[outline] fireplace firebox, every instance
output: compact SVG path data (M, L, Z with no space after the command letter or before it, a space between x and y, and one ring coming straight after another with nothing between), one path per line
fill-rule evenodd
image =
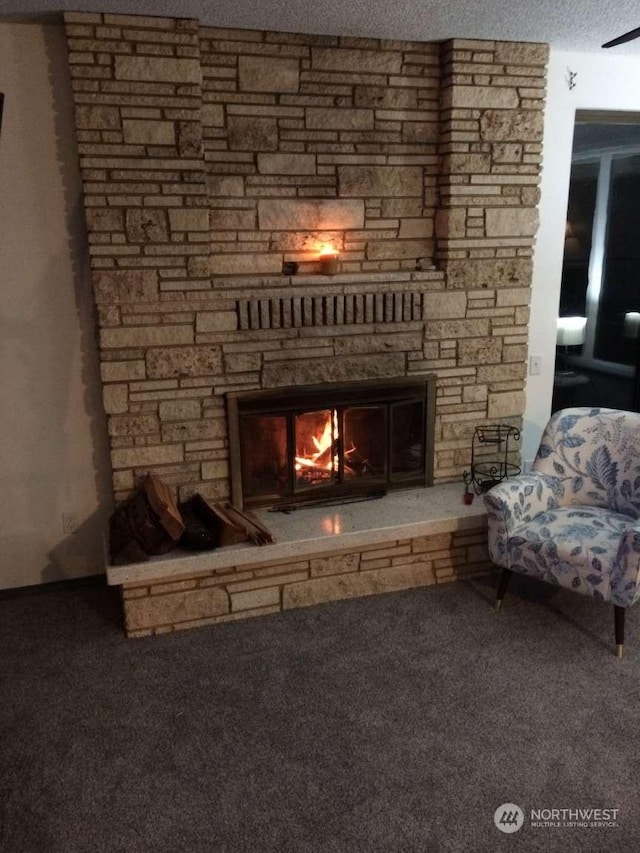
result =
M230 441L232 502L239 507L284 506L362 495L379 494L387 490L432 484L433 432L435 405L435 377L425 375L418 377L318 385L263 391L229 393L227 397Z

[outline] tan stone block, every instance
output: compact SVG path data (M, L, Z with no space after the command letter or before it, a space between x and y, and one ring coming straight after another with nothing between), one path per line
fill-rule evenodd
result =
M184 400L173 400L160 402L159 407L159 416L162 421L169 421L190 420L199 418L201 414L201 404L200 400L194 399L186 399Z
M388 239L379 241L373 240L367 241L366 256L368 260L381 260L393 258L416 258L424 256L430 253L430 244L426 240L409 240Z
M132 491L135 486L133 471L119 471L117 472L113 472L112 477L113 487L115 492L121 491L124 493Z
M196 331L199 333L234 331L237 329L237 315L235 311L220 311L210 312L205 311L197 313L196 322Z
M511 288L497 291L496 304L497 307L528 306L530 301L531 293L530 288L519 287L521 288Z
M218 104L204 104L201 109L201 113L202 123L205 128L219 128L224 126L224 109L222 105Z
M495 62L517 65L533 65L544 66L547 64L549 55L549 45L542 43L508 42L503 42L497 41L495 47Z
M102 382L126 382L132 380L142 380L146 378L145 369L145 363L141 360L127 360L129 361L102 362L100 366Z
M223 175L211 175L207 177L207 183L209 194L213 199L229 197L240 197L244 196L244 180L241 176Z
M122 210L111 208L86 207L85 212L88 230L94 232L99 232L122 231L124 228L124 218Z
M208 255L194 256L189 257L187 260L187 271L189 276L198 277L207 277L210 273L210 259Z
M241 56L238 61L239 85L240 91L266 92L270 93L281 92L299 92L299 62L296 58L257 56Z
M306 111L306 127L310 129L332 130L372 130L374 125L374 114L372 110L333 108L319 108L309 107Z
M212 587L203 589L190 590L126 601L124 605L126 628L130 631L206 618L228 613L229 609L228 595L224 589Z
M230 150L235 151L250 151L254 152L265 151L275 151L278 147L278 136L277 119L269 117L234 115L228 115L228 130L227 137Z
M447 281L447 287L466 289L475 289L483 287L495 288L521 286L527 286L531 283L532 263L530 258L506 258L502 259L480 259L456 261L448 261L446 265Z
M276 586L244 592L231 593L231 608L233 612L244 610L248 610L254 608L280 604L280 588Z
M477 372L477 378L479 382L495 383L498 382L508 382L516 380L523 380L526 372L526 365L523 363L504 363L500 365L478 365Z
M258 352L253 352L249 353L233 353L224 355L224 366L225 372L233 373L244 372L252 372L260 369L262 361L262 355Z
M177 142L178 152L182 157L191 158L201 157L203 145L202 130L202 125L197 121L179 121L177 125Z
M336 355L343 355L361 353L388 352L397 351L410 351L419 352L421 347L421 332L417 331L412 333L387 334L377 333L369 335L357 334L357 335L337 337L334 342L334 351Z
M423 216L423 211L422 198L390 198L388 197L381 200L381 215L383 219L389 219L409 217L410 218L417 218ZM431 222L431 229L433 232L433 217L425 215L422 221Z
M212 231L221 230L243 230L250 231L256 228L256 209L252 207L250 208L218 208L210 210L209 219L209 224Z
M162 440L169 443L184 441L184 442L209 441L226 438L226 422L221 418L215 419L201 419L188 422L170 423L162 426ZM187 451L191 448L187 447Z
M104 411L107 415L123 413L128 411L128 386L125 384L110 384L104 386L102 390Z
M200 208L171 208L168 212L171 231L187 231L200 232L209 230L209 210Z
M196 59L167 57L135 56L116 55L114 59L114 72L116 80L139 81L147 81L152 83L169 82L200 85L202 81L200 62Z
M319 578L284 586L282 605L283 609L309 606L326 602L394 591L433 584L434 576L430 565L419 564L384 568Z
M371 73L377 75L392 74L401 75L402 67L402 52L337 48L312 47L312 70L319 70L355 72L359 74Z
M331 199L306 200L266 199L258 202L258 215L259 227L263 230L337 230L358 229L364 227L364 203L361 199L352 201Z
M353 166L338 166L339 190L339 196L345 197L410 196L422 196L422 190L423 176L421 167L413 166L373 166L353 165Z
M269 388L295 385L314 384L322 382L338 382L361 379L405 376L405 355L401 353L385 353L362 356L350 356L335 358L323 358L312 361L306 360L266 363L263 368L263 388Z
M487 413L490 420L495 420L522 415L525 408L525 394L521 391L514 392L498 393L490 393L488 399L488 409Z
M406 109L414 111L417 107L417 93L415 89L409 88L374 86L355 86L354 91L354 106L361 108L376 108L402 110Z
M237 252L229 254L216 254L211 256L211 275L268 275L272 274L279 275L282 271L282 255L274 253L262 254L247 252Z
M458 364L462 366L465 365L471 365L497 363L501 362L502 348L502 342L501 338L474 338L462 339L458 341Z
M121 125L120 111L117 106L87 105L77 105L75 109L76 125L77 129L86 129L107 130L120 129Z
M322 558L312 559L310 562L310 571L311 577L317 577L354 572L358 570L360 559L360 553L353 553L349 554L339 554Z
M523 152L524 147L522 143L497 143L493 145L492 154L492 158L495 163L517 163L522 162Z
M168 582L153 584L150 588L150 595L156 595L166 593L184 591L182 590L194 589L196 586L196 578L189 578L191 579L175 580Z
M219 347L211 346L190 346L186 347L166 347L149 349L146 354L146 364L148 378L158 378L204 376L221 373L222 369L221 351Z
M486 337L489 333L489 321L486 319L476 319L470 320L466 319L450 320L446 320L429 321L425 322L425 340L442 339L451 339L458 340L469 337Z
M154 145L167 145L171 146L175 144L175 127L173 122L163 121L125 119L123 122L123 133L125 143L131 144Z
M486 233L487 237L520 236L534 236L538 226L538 214L536 208L516 208L502 207L500 208L488 208L485 213Z
M432 237L434 225L432 218L423 217L425 218L405 218L401 220L399 233L398 235L399 239L412 238L416 238L427 239Z
M431 320L465 318L467 303L467 297L466 293L459 291L442 291L444 292L423 293L423 319Z
M480 131L482 139L488 141L507 141L511 142L526 141L541 141L543 133L543 111L531 110L490 110L484 112L480 120Z
M491 155L482 153L462 153L449 155L443 159L443 170L445 173L449 171L453 174L485 174L490 172L491 166Z
M133 208L126 211L126 227L127 239L133 243L163 243L168 241L168 233L165 210L139 208Z
M262 153L258 155L257 159L258 163L258 171L263 174L292 175L314 175L316 172L316 157L312 154L283 153L271 154Z
M208 480L222 479L229 476L229 463L225 460L219 460L215 461L202 463L202 480Z
M149 466L173 464L183 461L183 449L181 445L159 445L155 446L142 446L131 448L123 448L111 450L112 468L145 468Z
M488 390L486 385L475 385L471 386L466 386L463 390L463 402L471 403L472 402L483 402L487 400Z
M193 343L194 332L192 325L166 325L160 326L117 328L110 328L102 329L100 334L101 346L106 349L119 348L130 348L154 346L167 346Z
M157 272L153 270L114 270L94 271L93 276L95 300L98 305L106 304L110 305L146 302L157 302L159 293Z
M519 97L516 89L496 86L462 85L456 85L450 88L451 96L451 106L455 109L485 109L489 108L504 109L513 109L519 106Z
M411 144L436 143L438 138L438 125L437 116L434 116L434 120L429 122L417 121L407 121L402 123L402 141L406 144Z
M132 437L151 434L158 433L160 428L158 420L155 415L125 415L115 416L109 417L108 428L109 435L113 437Z

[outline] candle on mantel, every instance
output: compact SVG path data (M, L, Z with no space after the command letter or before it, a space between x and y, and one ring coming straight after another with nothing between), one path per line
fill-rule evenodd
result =
M335 275L338 271L339 253L330 245L324 245L321 250L319 255L321 273L325 275Z

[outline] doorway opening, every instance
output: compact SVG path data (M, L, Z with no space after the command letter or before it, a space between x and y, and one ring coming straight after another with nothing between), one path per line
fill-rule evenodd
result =
M591 112L577 111L574 133L570 184L566 225L558 329L558 342L552 411L572 405L592 405L640 411L640 387L638 365L640 361L640 207L636 201L640 196L640 115L631 113Z

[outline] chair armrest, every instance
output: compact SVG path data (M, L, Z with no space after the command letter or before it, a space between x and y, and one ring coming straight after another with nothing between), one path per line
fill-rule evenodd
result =
M630 522L630 526L623 533L612 571L610 598L614 604L625 607L635 603L640 597L640 521Z
M556 477L535 473L521 475L502 482L485 494L484 501L488 514L488 535L489 553L494 564L508 569L507 542L515 528L527 522L540 513L555 509L559 505L564 491L562 480Z

